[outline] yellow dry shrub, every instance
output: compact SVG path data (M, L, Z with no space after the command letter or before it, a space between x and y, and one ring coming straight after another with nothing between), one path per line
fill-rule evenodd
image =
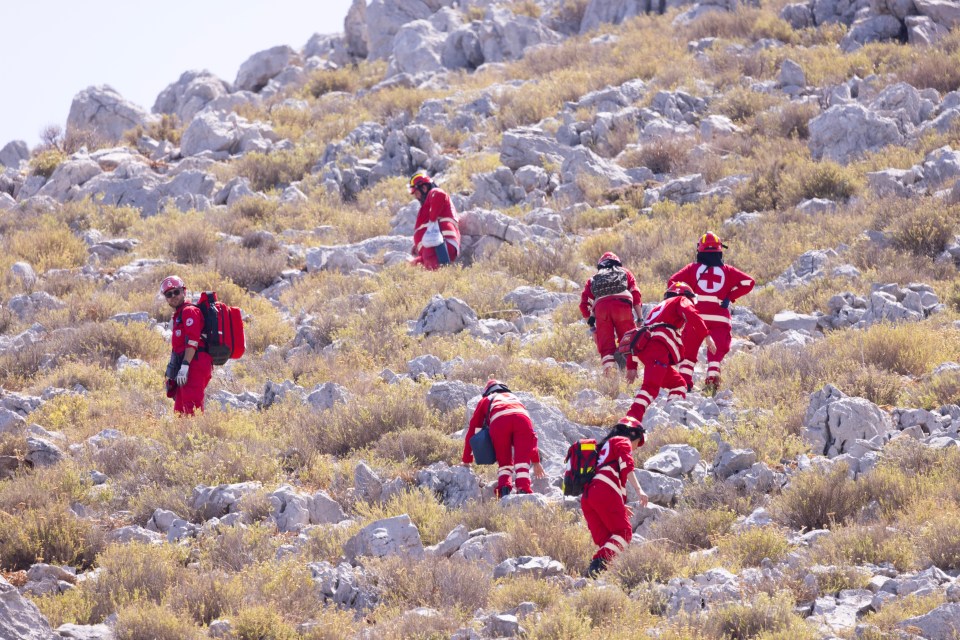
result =
M166 606L149 602L137 602L129 605L118 611L114 634L117 640L198 640L206 635L195 624L179 615Z
M389 556L382 558L369 560L369 570L375 577L377 586L381 589L387 604L407 609L419 607L448 608L465 614L473 612L476 608L485 606L490 593L492 581L491 574L480 565L463 559L442 557L417 560L395 556Z
M81 266L87 258L86 246L81 239L74 235L66 225L49 215L45 215L37 220L31 222L30 226L9 236L4 244L7 252L31 264L39 274L51 269L68 269Z
M777 564L787 553L791 547L783 530L773 526L765 527L752 527L723 536L718 539L717 544L720 554L726 561L724 566L743 567L758 567L765 558Z
M808 530L828 528L845 523L854 517L864 505L863 493L855 482L847 477L848 470L846 464L836 464L829 472L815 469L795 475L786 489L771 501L771 513L780 522L794 529L804 529Z

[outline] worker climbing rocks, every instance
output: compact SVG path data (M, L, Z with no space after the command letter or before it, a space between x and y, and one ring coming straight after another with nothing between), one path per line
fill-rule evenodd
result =
M204 318L199 308L186 300L187 291L183 280L175 274L164 279L160 286L160 291L173 311L170 328L172 333L172 351L165 375L165 381L169 396L174 398L174 411L179 414L193 415L196 409L203 411L205 390L212 376L212 362L210 354L206 352L206 345L201 334L204 327Z
M697 296L696 308L707 327L710 336L716 344L716 349L707 356L707 372L704 384L704 393L713 396L719 388L721 380L721 362L730 350L732 338L732 326L729 305L750 292L755 284L755 279L734 267L723 262L723 249L727 248L715 233L707 232L700 239L697 245L696 261L687 265L670 277L669 282L686 282ZM684 349L678 371L686 382L688 390L692 388L692 379L701 341L685 334L682 338Z
M635 381L639 362L644 365L642 384L627 414L619 421L628 426L640 426L647 408L665 387L668 391L668 400L686 398L686 383L675 368L684 351L681 336L685 335L698 343L706 338L710 353L716 349L714 342L707 334L707 327L695 308L696 297L689 285L683 282L672 282L664 295L664 300L652 309L645 319L644 326L626 335L622 342L631 345L627 358L627 381Z
M598 445L597 470L593 478L585 487L581 501L581 507L594 543L599 547L586 572L587 577L596 577L616 555L625 549L632 539L633 528L630 519L632 513L627 504L627 483L631 484L639 496L640 504L645 508L649 500L633 472L635 467L632 452L644 444L644 431L642 427L617 424Z
M618 256L611 252L605 252L597 263L598 273L587 280L581 295L580 310L589 325L595 328L594 336L605 375L616 371L615 354L618 342L626 332L636 327L635 312L637 320L642 318L641 303L641 294L637 287L634 275L628 270L624 268Z
M460 252L460 240L459 221L455 206L448 194L437 186L425 172L418 172L409 179L409 190L421 204L416 220L413 240L412 263L422 265L425 269L432 270L454 262Z
M492 378L486 386L470 421L465 438L462 462L469 465L474 460L469 439L486 424L489 429L499 469L496 493L498 498L510 494L514 487L513 478L518 493L532 494L531 477L531 466L535 478L545 478L546 474L540 463L537 438L531 418L525 407L506 385Z

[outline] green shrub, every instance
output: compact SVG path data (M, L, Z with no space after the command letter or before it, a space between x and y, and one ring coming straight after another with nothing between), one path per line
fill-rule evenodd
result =
M249 179L251 188L255 191L263 191L274 188L282 188L288 186L293 182L301 180L317 162L320 158L322 151L312 145L298 145L294 149L275 151L268 153L251 152L244 155L234 162L237 173Z
M685 554L672 552L657 540L638 544L632 544L615 557L608 570L608 577L621 586L628 593L645 584L652 582L666 582L680 574L686 563Z
M664 544L678 551L692 551L711 548L714 544L714 540L725 534L736 517L735 513L726 509L697 510L689 509L681 509L674 514L666 516L654 523L651 529L651 539L662 539Z
M83 583L80 588L89 592L94 602L91 614L91 621L98 622L119 608L129 604L162 603L172 588L182 581L187 550L170 545L161 546L137 543L109 546L97 559L97 566L103 570L97 580Z
M241 609L243 601L243 586L238 579L233 579L224 571L212 570L190 572L173 592L171 598L172 607L176 610L187 614L198 624L208 625L213 620L227 616L233 612Z
M763 560L768 559L775 563L781 560L790 549L790 545L783 531L776 527L751 527L722 537L716 542L722 557L728 558L733 566L748 567L755 567L760 565Z
M58 149L47 149L33 156L29 162L33 175L49 178L54 172L66 159L67 155Z
M705 614L703 625L708 638L736 640L744 640L760 637L770 637L766 634L785 634L777 637L802 638L817 638L812 629L806 629L802 620L793 611L793 603L787 594L772 596L761 594L753 602L722 604L712 608Z
M546 610L563 599L563 591L557 583L529 576L513 576L499 579L494 583L489 602L489 606L497 610L502 611L516 608L521 602L534 602L539 610Z
M454 558L436 558L413 561L395 556L390 556L370 561L369 568L374 573L376 582L388 603L407 609L424 606L438 608L458 608L464 611L472 611L479 607L484 607L489 596L492 581L489 572L474 563Z
M774 99L767 94L759 93L743 87L735 87L717 101L716 108L718 112L729 117L732 121L742 123L757 114L769 108L774 103Z
M819 564L830 565L854 565L891 563L899 571L907 571L916 564L916 550L910 542L910 536L903 531L899 531L882 523L869 525L851 525L835 529L831 535L818 539L813 551L813 557Z
M925 524L922 530L920 548L927 556L933 565L945 571L960 569L960 532L955 525L951 526L949 522L955 522L956 513L951 509L950 512L939 514Z
M941 203L925 198L914 210L894 221L891 232L895 247L916 255L934 257L940 254L954 237L960 215L960 206L956 205L945 207Z
M40 562L69 565L84 568L89 567L104 545L102 532L91 522L77 518L63 506L53 505L47 508L26 510L14 515L0 511L0 560L3 568L10 570L28 569L31 565Z
M43 216L39 220L33 221L28 228L16 232L9 236L5 245L7 251L20 260L24 260L30 263L39 274L49 269L69 269L82 265L87 257L87 248L83 241L72 233L68 227L51 216Z
M285 621L281 615L270 607L265 605L258 605L242 609L231 621L232 625L232 638L239 640L296 640L298 635L293 627Z
M805 529L809 530L827 528L847 522L857 513L864 504L862 491L858 485L847 477L848 469L846 464L836 464L827 472L816 469L803 472L794 476L787 488L773 500L771 510L774 516L782 523L795 529Z
M117 640L199 640L204 637L199 628L189 621L182 618L165 606L147 602L139 602L126 607L118 612L114 634Z
M580 592L575 599L575 610L588 619L593 627L599 627L604 626L612 620L620 619L635 605L627 594L618 589L589 587Z
M427 466L434 463L443 461L449 464L456 464L459 460L463 444L438 430L426 429L404 429L378 441L375 446L376 453L384 458L400 462L411 460L418 467Z
M215 267L220 274L247 290L260 291L273 284L287 266L287 258L284 252L267 247L263 248L250 249L235 245L227 244L220 247L216 256Z

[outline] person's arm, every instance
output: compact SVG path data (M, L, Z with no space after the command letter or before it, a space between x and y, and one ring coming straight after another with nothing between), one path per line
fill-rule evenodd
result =
M731 303L746 295L752 291L755 285L755 280L751 277L738 269L728 265L724 267L727 271L727 277L734 282L728 293L727 298Z
M462 456L462 461L465 465L473 462L474 458L470 444L470 440L475 434L477 430L481 427L486 414L487 406L489 403L489 398L483 398L478 404L471 418L464 441L464 448Z
M594 300L591 287L591 283L592 279L588 279L585 284L582 293L579 308L584 319L589 318L593 313L593 306Z
M715 351L716 347L709 335L708 328L691 301L685 298L681 298L679 310L684 317L686 322L684 329L684 335L688 333L694 344L699 344L707 338L708 349L711 353ZM709 348L712 343L714 348Z
M649 500L648 496L641 487L637 479L635 474L631 471L628 477L628 481L638 495L640 503L642 507L647 507Z

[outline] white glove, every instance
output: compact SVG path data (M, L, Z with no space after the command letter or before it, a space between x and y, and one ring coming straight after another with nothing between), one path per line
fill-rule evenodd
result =
M183 363L180 368L178 372L176 377L176 381L178 386L185 386L188 377L189 365L188 363Z

